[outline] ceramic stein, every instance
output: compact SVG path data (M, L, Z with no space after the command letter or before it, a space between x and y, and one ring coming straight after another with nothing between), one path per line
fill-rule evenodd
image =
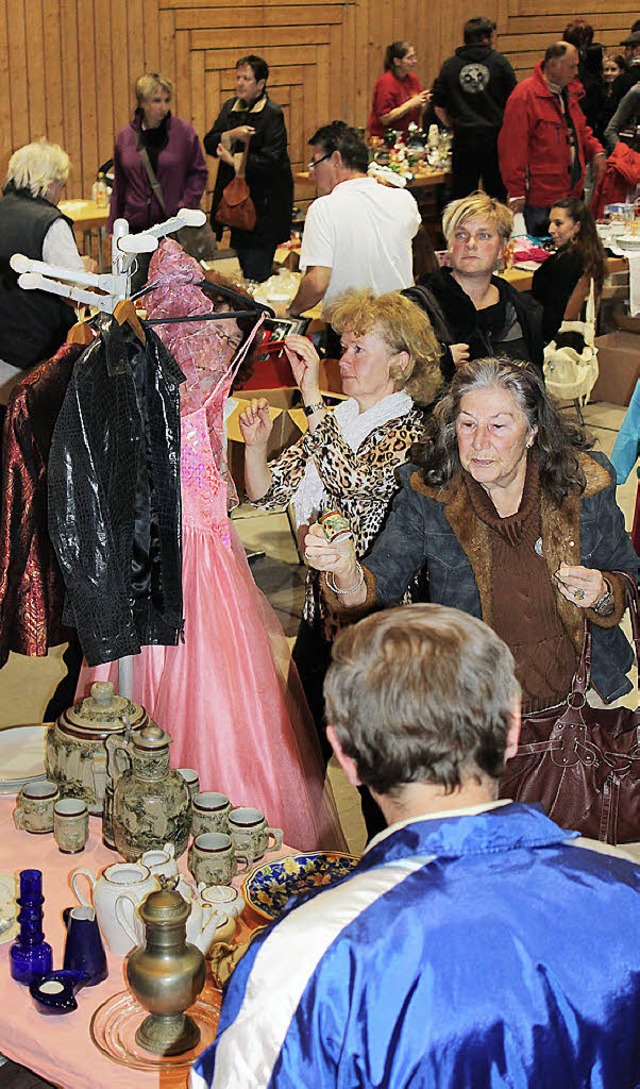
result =
M53 825L54 837L59 849L63 853L73 854L83 851L87 841L89 832L89 815L86 803L80 799L72 798L63 798L55 801L53 815Z
M92 887L94 905L101 932L110 950L120 956L125 956L136 943L132 941L129 931L123 927L116 914L116 900L126 897L134 906L131 912L132 917L136 907L152 891L159 888L158 879L150 873L148 868L138 863L113 863L106 868L98 878L88 870L84 869L75 870L71 877L72 888L81 905L87 907L92 906L79 890L78 885L80 876L86 877ZM135 925L135 919L130 918L131 925Z
M196 794L192 802L191 813L191 830L194 838L202 834L217 832L228 834L229 830L228 820L232 807L228 798L222 793L207 791Z
M189 851L188 858L188 867L196 882L202 882L206 885L222 885L231 883L236 874L246 872L254 862L250 852L243 852L240 856L245 864L241 869L231 838L223 833L205 833L196 837Z
M186 768L178 768L178 774L183 778L187 785L191 799L193 800L200 790L200 783L198 773L194 769Z
M40 780L25 785L19 793L13 817L15 826L18 830L22 830L36 834L49 833L53 831L54 821L54 805L59 797L59 789L54 781L46 780Z
M282 847L283 833L281 829L268 827L265 816L258 810L251 807L240 807L233 809L229 817L229 825L230 835L237 853L244 855L250 854L254 861L262 857L267 850L278 850ZM272 837L273 842L269 844Z

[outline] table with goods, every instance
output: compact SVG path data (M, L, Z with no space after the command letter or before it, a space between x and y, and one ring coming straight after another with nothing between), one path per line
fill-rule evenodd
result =
M346 874L358 859L350 855L320 852L304 855L283 844L281 830L268 827L268 818L245 799L236 806L210 783L200 784L197 769L171 769L169 762L169 735L138 705L115 693L110 682L95 682L90 695L62 714L56 723L9 727L0 732L0 972L3 1015L0 1021L0 1053L64 1089L175 1089L187 1086L190 1064L215 1038L224 984L255 930L277 916L291 895L317 884L319 872L324 885Z

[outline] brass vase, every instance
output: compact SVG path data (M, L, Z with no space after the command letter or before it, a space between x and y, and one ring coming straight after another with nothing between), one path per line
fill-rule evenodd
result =
M144 1049L159 1055L177 1055L194 1048L200 1040L200 1030L194 1019L183 1012L195 1002L205 983L205 959L197 947L186 941L186 922L191 908L173 886L178 878L161 879L164 889L149 894L138 911L146 927L146 946L140 946L128 956L125 976L138 1003L150 1013L136 1031L136 1042Z

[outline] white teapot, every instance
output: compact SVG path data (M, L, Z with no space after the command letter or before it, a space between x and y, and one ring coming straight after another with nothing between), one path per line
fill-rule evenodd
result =
M139 863L124 862L109 865L98 878L89 870L80 868L74 871L71 877L71 885L79 903L83 906L95 908L101 932L111 952L123 957L143 939L132 936L136 918L135 909L150 892L159 889L158 879L152 875L147 867ZM79 891L78 882L81 876L86 877L91 885L93 904ZM124 913L129 906L129 919Z
M219 927L227 922L228 917L222 910L215 910L211 904L203 904L196 891L181 875L174 887L191 907L186 923L186 940L197 947L205 956ZM144 944L144 927L138 911L138 905L129 897L125 895L118 898L115 908L118 923L127 934L131 947Z

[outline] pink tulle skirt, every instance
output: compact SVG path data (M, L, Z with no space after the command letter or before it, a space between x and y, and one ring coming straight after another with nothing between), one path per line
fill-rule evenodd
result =
M197 529L187 523L183 528L183 567L185 642L175 647L145 647L133 660L132 700L142 704L153 719L172 736L171 766L195 768L200 777L200 789L220 791L229 797L234 805L251 805L263 811L272 827L282 828L286 843L306 851L321 848L345 848L331 796L324 788L324 768L314 728L281 625L254 581L243 549L231 522L220 532ZM83 666L77 695L85 696L94 680L111 680L118 690L118 662L95 668Z

